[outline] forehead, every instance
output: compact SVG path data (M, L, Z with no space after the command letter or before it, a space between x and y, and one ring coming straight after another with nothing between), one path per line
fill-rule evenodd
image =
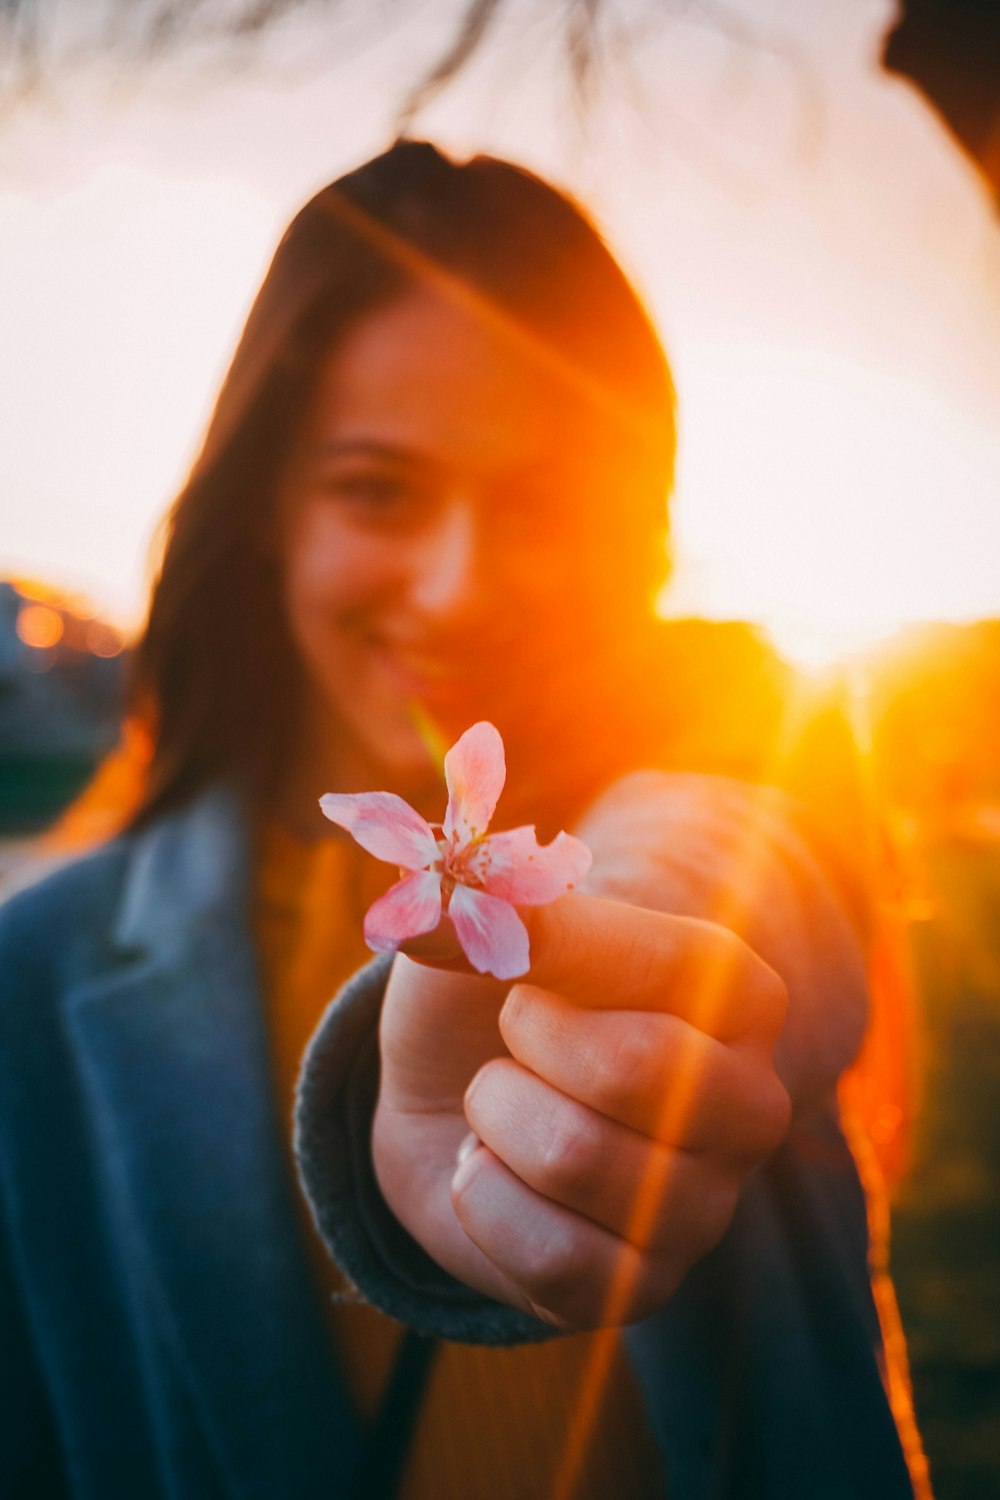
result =
M577 451L582 441L595 447L595 409L587 397L524 338L515 336L473 306L460 305L435 292L419 288L362 318L322 363L309 417L309 433L316 441L360 437L433 454L443 460L485 468Z

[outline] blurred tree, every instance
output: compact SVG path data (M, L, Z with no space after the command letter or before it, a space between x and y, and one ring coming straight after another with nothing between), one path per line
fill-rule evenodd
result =
M888 33L882 61L887 71L910 78L933 104L956 139L978 163L1000 204L1000 0L904 0L895 26Z
M0 95L13 100L46 84L60 65L108 52L147 62L192 44L245 49L257 47L266 33L296 13L326 14L333 25L364 0L89 0L69 9L58 0L0 0ZM882 61L887 71L912 80L933 104L954 136L976 161L1000 198L1000 0L901 0L896 19L888 33ZM447 47L401 102L400 121L403 126L456 77L486 42L491 27L510 0L456 0L455 32ZM585 105L602 50L629 40L612 32L612 22L623 20L624 0L560 0L565 56L580 101ZM647 0L647 17L699 13L708 22L740 38L773 47L774 39L763 28L755 34L744 10L738 12L720 0ZM387 25L407 0L397 0L383 12ZM634 21L637 8L627 7Z

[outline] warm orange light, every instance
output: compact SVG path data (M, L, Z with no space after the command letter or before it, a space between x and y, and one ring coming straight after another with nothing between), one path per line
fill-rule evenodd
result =
M10 577L10 581L22 598L39 603L54 603L63 597L56 588L37 579L25 577L15 574Z
M64 624L61 615L55 610L41 603L30 603L23 605L18 614L16 628L19 637L24 644L32 648L45 649L52 648L61 640L64 633Z
M854 658L876 649L903 627L904 619L881 619L845 618L837 623L829 619L824 623L809 622L793 616L783 617L777 611L766 623L766 632L779 654L800 672L814 678L823 678Z
M85 633L86 648L93 654L103 658L112 658L120 654L122 647L121 639L117 631L105 622L93 621L88 626Z

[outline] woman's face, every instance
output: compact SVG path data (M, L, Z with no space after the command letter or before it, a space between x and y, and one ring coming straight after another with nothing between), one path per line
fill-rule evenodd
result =
M426 719L449 741L478 717L509 726L557 676L566 654L599 621L607 550L614 538L615 454L590 401L518 342L429 290L410 292L360 321L324 363L280 496L280 546L286 604L292 635L306 669L313 728L348 735L367 772L400 783L427 773Z

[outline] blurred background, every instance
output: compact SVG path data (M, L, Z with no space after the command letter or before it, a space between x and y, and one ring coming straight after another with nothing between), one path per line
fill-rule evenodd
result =
M893 972L912 1016L899 1105L874 1122L894 1181L893 1261L923 1435L940 1500L969 1500L1000 1492L1000 1192L1000 548L1000 6L989 0L477 0L0 0L0 889L36 860L97 835L128 800L128 756L116 756L129 641L141 621L160 518L196 449L209 404L277 234L305 196L408 129L458 152L486 150L520 159L582 197L644 292L670 349L680 395L681 455L672 537L673 577L659 604L699 658L699 630L757 648L818 696L840 693L863 770L863 793L881 841L882 903L893 938ZM102 763L86 812L64 813Z

